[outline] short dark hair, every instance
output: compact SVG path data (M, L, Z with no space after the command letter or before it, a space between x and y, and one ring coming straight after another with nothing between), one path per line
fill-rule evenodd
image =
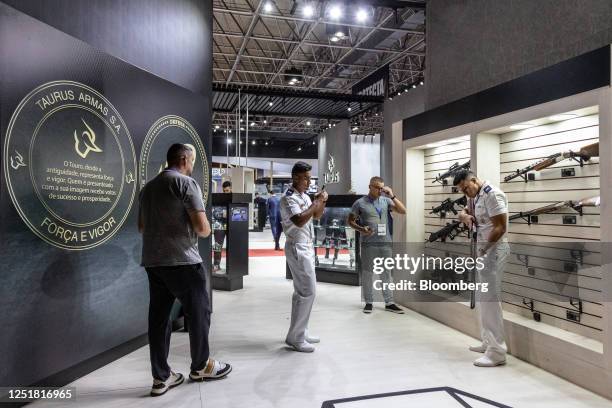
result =
M187 156L187 153L193 153L191 148L184 144L178 143L174 143L176 144L171 145L167 153L167 162L169 166L175 165L179 164L182 157Z
M224 183L223 181L222 188L231 187L232 187L232 183L229 181L225 181Z
M293 165L291 173L292 177L298 174L304 173L310 171L312 168L312 166L302 161L298 161Z
M471 170L463 169L459 171L458 171L455 176L453 180L453 186L456 186L463 181L469 179L474 178L477 176Z

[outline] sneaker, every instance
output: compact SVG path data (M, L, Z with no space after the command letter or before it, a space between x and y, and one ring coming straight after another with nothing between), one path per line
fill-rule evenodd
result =
M300 343L293 343L286 340L286 344L292 348L294 350L299 352L310 353L315 351L315 347L311 344L306 341L304 341Z
M179 373L175 373L171 371L171 373L167 380L163 381L156 379L154 379L153 385L151 389L150 395L153 397L160 396L166 393L168 390L181 384L184 382L184 376Z
M191 380L200 382L204 381L215 380L223 378L229 374L233 370L230 364L225 363L209 358L205 367L201 370L195 371L191 371L189 376Z
M400 314L404 314L404 311L395 304L393 303L389 305L387 305L385 306L385 310L393 313Z
M485 353L485 352L487 348L484 344L482 344L478 346L470 346L469 349L470 351L480 353Z
M473 364L478 367L493 367L503 365L507 362L506 361L505 356L501 356L485 353L485 355L475 360Z
M315 335L309 334L308 331L305 335L305 341L312 344L315 343L319 343L320 341L320 337Z
M370 303L366 303L364 309L363 308L363 313L369 314L372 313L373 309L373 305Z

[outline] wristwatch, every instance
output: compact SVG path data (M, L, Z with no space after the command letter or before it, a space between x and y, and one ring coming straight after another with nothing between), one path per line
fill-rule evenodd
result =
M395 200L396 198L395 194L393 197L390 197L391 200Z

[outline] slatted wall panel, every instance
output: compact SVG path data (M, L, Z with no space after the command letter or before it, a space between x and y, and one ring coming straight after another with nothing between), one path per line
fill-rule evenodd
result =
M425 211L424 215L425 223L425 235L424 239L428 238L430 233L438 230L446 225L446 223L456 220L457 216L451 212L447 213L445 218L440 218L439 214L430 214L432 207L437 207L441 202L447 198L454 200L463 197L462 193L453 193L452 184L452 177L447 179L448 185L443 185L437 182L433 183L437 175L446 172L453 164L457 163L462 164L470 160L470 141L465 141L429 149L424 151L425 179ZM462 241L467 240L458 236L455 240Z
M446 172L450 167L456 163L460 165L470 160L470 142L468 140L429 149L424 151L425 178L424 182L425 188L424 206L425 234L424 240L428 238L430 234L442 228L447 224L456 220L458 216L451 212L447 212L445 218L440 218L440 214L431 214L432 207L436 207L447 198L454 200L463 197L462 193L453 193L452 183L454 178L448 177L446 186L434 181L437 176ZM433 257L462 256L470 256L469 237L461 235L452 240L447 240L445 244L440 242L426 243L425 248L425 255ZM466 277L453 273L442 273L430 272L429 278L433 281L442 282L452 282ZM452 301L467 301L470 293L457 293L434 291L434 294ZM459 211L461 207L454 207Z
M503 277L502 290L506 310L532 317L537 311L541 322L596 339L601 339L602 328L601 279L600 228L599 207L585 207L582 216L572 209L568 208L538 216L538 223L529 225L524 219L510 221L508 237L512 245L512 252ZM530 165L550 155L569 150L577 151L582 147L597 142L599 135L599 125L598 114L578 118L504 134L500 139L501 175L501 188L508 197L510 215L567 200L577 200L599 195L599 158L593 158L580 167L579 163L568 159L546 169L534 172L536 180L526 182L520 177L508 182L503 182L504 177L516 170ZM576 225L563 224L563 215L576 217ZM575 170L575 177L562 177L562 168Z

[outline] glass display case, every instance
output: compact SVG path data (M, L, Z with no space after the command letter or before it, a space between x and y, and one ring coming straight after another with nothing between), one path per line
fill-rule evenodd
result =
M211 221L212 237L212 281L214 289L225 290L236 290L243 288L243 276L248 274L248 247L249 215L249 204L252 198L252 194L234 193L212 193L212 217Z
M348 216L354 202L362 196L358 195L330 195L323 215L320 220L313 220L314 235L315 269L317 281L359 286L359 234L348 223ZM291 279L290 272L287 267L287 278Z

